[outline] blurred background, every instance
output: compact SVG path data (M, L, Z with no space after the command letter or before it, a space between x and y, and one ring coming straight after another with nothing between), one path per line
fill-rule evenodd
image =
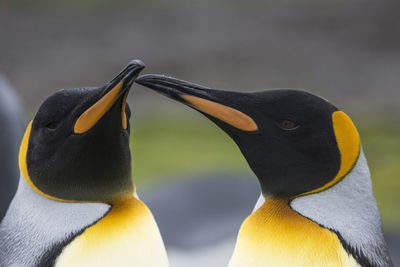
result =
M400 200L400 2L385 0L306 0L262 1L258 0L236 1L188 1L68 0L0 0L0 71L14 88L22 104L26 120L30 120L41 103L48 95L61 88L103 85L131 59L139 58L148 66L142 73L159 73L166 74L215 88L239 91L253 91L274 88L301 88L328 99L351 116L359 129L370 168L375 192L393 259L399 263ZM259 195L258 183L235 144L220 130L200 114L136 84L128 100L133 111L133 171L139 194L151 208L157 220L171 256L172 266L223 266L229 258L239 226L252 209Z

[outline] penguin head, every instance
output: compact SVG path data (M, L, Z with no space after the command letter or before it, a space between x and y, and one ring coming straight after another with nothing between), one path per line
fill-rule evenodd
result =
M27 129L21 145L19 158L21 172L28 184L39 193L49 198L64 201L82 201L107 202L133 193L134 188L131 178L131 156L129 146L130 125L129 124L130 110L126 101L131 85L144 67L143 63L137 59L129 63L117 76L104 86L96 88L84 88L64 89L55 93L45 100Z
M357 160L360 149L360 144L357 130L348 116L326 100L306 92L297 90L272 90L260 92L248 93L226 91L211 89L203 86L161 75L145 75L138 78L136 82L187 105L201 112L228 134L237 144L252 170L260 181L262 192L264 196L289 198L321 191L335 184L348 173Z

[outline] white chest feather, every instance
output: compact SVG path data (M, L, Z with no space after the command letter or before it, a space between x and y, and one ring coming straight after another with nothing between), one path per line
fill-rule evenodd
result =
M53 247L61 244L70 237L75 235L85 228L104 216L110 208L108 204L92 203L66 203L50 200L38 194L26 184L25 180L21 176L17 193L13 200L5 217L0 225L0 266L23 266L25 267L36 266L41 263L45 254L52 250Z
M385 241L383 235L379 211L373 193L369 169L362 149L356 163L352 170L341 181L330 188L319 193L300 197L292 201L291 207L302 215L315 221L327 228L332 229L339 233L346 242L354 249L362 252L370 261L375 263L379 266L385 266L390 262Z
M51 200L38 194L21 178L18 190L5 217L0 225L0 266L15 266L31 267L43 265L50 253L54 253L54 248L59 246L60 250L56 256L55 265L60 266L88 267L93 266L99 267L104 266L136 266L141 267L168 266L167 255L158 228L150 211L141 201L134 197L115 203L112 208L108 204L94 203L67 203Z

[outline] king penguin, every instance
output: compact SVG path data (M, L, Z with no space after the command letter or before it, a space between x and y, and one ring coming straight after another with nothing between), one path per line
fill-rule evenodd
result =
M17 192L0 226L0 266L72 266L76 267L105 266L168 266L166 251L157 225L150 210L135 194L135 187L131 178L131 155L129 146L130 126L129 122L130 110L126 102L128 93L133 82L144 66L140 60L134 60L129 63L116 77L103 87L66 89L56 92L44 101L34 118L29 124L23 138L19 154L19 164L21 176Z
M368 166L362 149L358 132L349 116L324 99L301 90L273 90L248 93L217 90L162 75L145 75L138 78L136 82L187 105L201 112L228 134L236 143L259 181L261 188L261 196L252 214L245 219L239 231L234 251L229 263L229 267L288 266L392 266L383 236L380 216L373 193Z

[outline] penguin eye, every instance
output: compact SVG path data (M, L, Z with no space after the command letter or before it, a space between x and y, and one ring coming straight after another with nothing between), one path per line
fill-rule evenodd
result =
M296 129L301 125L299 125L292 121L288 120L283 120L278 123L278 124L281 129L288 130L292 130Z
M56 129L59 124L59 122L55 121L54 122L50 122L50 123L46 125L46 128L53 130Z

